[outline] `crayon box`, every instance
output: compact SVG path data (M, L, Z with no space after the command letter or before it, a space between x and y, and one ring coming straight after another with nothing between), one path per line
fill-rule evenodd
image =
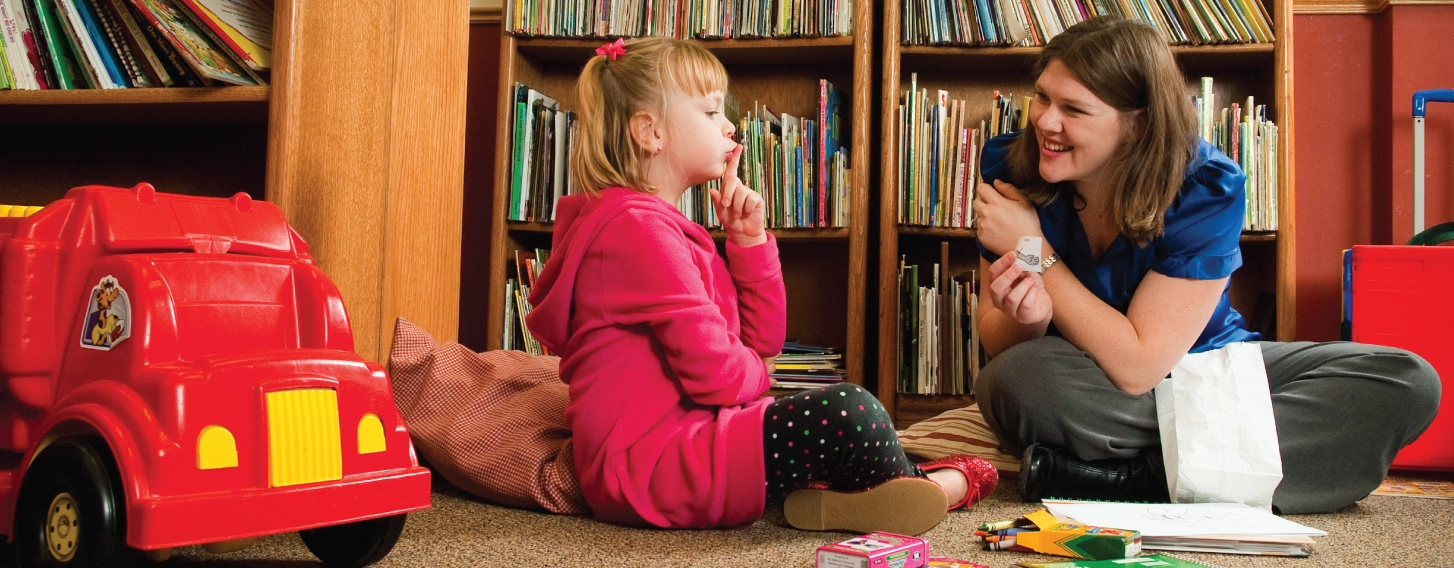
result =
M819 547L816 553L816 568L922 568L926 566L929 553L929 546L926 540L918 538L890 533L876 532L844 541Z
M1139 531L1062 523L1046 510L1042 509L1025 516L1035 524L1038 530L1022 532L1016 535L1017 544L1041 553L1092 560L1129 558L1141 553L1142 539Z

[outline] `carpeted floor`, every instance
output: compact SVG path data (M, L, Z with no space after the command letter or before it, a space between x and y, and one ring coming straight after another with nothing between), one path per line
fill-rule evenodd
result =
M410 516L401 540L379 567L493 566L667 566L700 567L812 567L814 548L852 535L799 531L785 526L780 509L770 509L766 517L744 530L698 531L661 531L614 526L586 518L551 515L501 507L476 500L436 478L433 508ZM1400 497L1371 496L1335 514L1290 516L1292 520L1327 531L1330 536L1319 538L1311 559L1180 553L1176 556L1218 567L1302 566L1454 566L1454 501ZM932 554L960 558L999 568L1021 560L1053 561L1050 556L982 551L970 533L980 523L1016 517L1035 508L1015 498L1011 479L989 498L970 510L951 513L944 522L924 536L930 540ZM266 538L247 550L214 556L195 548L183 549L161 566L270 567L319 566L294 533ZM1450 479L1420 475L1414 479Z

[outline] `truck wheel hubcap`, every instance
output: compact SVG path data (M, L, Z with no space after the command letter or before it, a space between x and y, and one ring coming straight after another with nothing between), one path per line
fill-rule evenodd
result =
M78 539L78 510L76 502L68 492L62 492L54 498L48 511L46 527L46 538L47 548L52 556L58 561L67 562L74 556Z

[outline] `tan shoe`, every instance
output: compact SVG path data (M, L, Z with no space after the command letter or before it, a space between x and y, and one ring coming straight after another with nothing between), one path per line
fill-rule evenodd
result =
M901 477L892 479L870 489L853 492L845 492L814 488L797 490L789 494L784 503L784 513L789 525L802 530L842 530L861 534L879 531L905 535L918 535L935 527L946 515L948 508L947 499L941 487L934 481L917 477Z

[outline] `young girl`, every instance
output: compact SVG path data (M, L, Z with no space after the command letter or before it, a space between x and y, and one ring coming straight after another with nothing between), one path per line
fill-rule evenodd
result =
M1229 304L1228 276L1242 264L1239 241L1243 221L1245 176L1237 164L1197 137L1184 80L1164 40L1150 26L1130 20L1099 17L1076 25L1051 40L1034 65L1035 95L1029 111L1032 128L988 141L983 156L984 179L975 202L983 282L991 301L981 302L978 316L983 344L994 357L976 382L976 401L1004 447L1023 451L1020 492L1031 501L1047 495L1163 501L1167 496L1153 389L1185 355L1259 338ZM1329 512L1359 500L1379 485L1397 451L1417 438L1435 416L1441 387L1433 368L1417 355L1398 349L1348 343L1260 343L1270 387L1284 473L1272 505L1283 513ZM1044 236L1043 275L1019 269L1011 255L1020 236Z
M762 397L770 386L769 369L785 340L785 291L774 237L764 230L763 200L736 178L742 147L733 141L734 126L722 115L727 73L711 53L691 42L653 38L604 45L584 67L578 83L579 132L570 170L585 194L560 199L553 240L554 252L529 299L534 307L526 322L534 335L560 357L560 372L571 393L566 415L573 431L576 474L595 516L606 521L670 528L746 526L762 515L765 504L818 480L828 485L796 492L784 504L788 522L800 528L921 533L937 524L948 508L971 504L992 490L998 477L988 463L957 455L922 467L935 470L933 482L904 456L886 413L874 398L858 386L842 385L778 400ZM727 237L725 263L706 229L686 219L673 205L687 188L720 177L723 184L711 196Z

